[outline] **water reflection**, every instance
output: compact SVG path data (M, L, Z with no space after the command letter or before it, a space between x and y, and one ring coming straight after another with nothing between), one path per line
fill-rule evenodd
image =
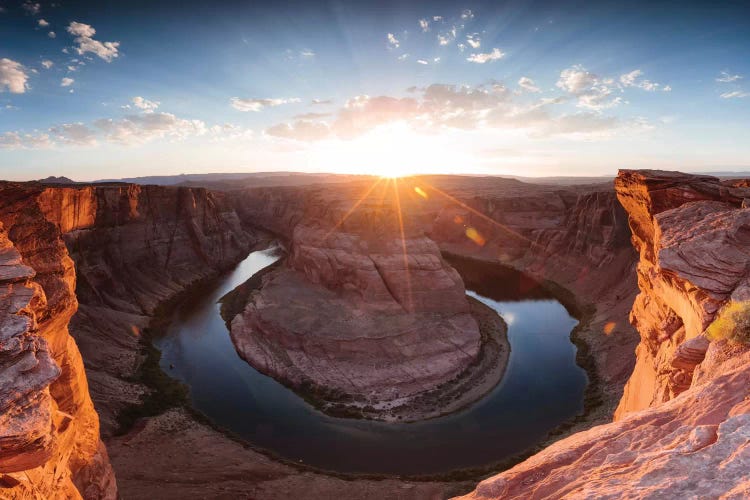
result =
M581 411L586 380L585 372L575 364L575 348L568 338L576 322L559 303L528 283L528 279L519 273L502 269L458 269L465 277L471 295L494 309L506 319L512 351L504 380L481 401L458 413L424 422L405 424L390 424L334 418L321 414L276 381L257 372L237 356L219 312L218 299L254 274L279 258L278 249L252 252L237 268L199 298L185 302L177 310L166 334L155 342L162 353L161 365L164 370L190 386L192 405L216 423L253 443L293 460L300 460L319 467L346 472L423 474L484 465L506 458L538 442L555 426Z

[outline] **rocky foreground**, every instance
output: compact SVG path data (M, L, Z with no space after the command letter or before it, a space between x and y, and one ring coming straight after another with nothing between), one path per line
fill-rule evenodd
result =
M725 303L750 300L748 285L750 277L750 212L746 207L750 192L743 182L720 182L717 178L656 171L621 171L616 182L617 195L629 214L633 243L639 253L638 278L640 292L632 309L631 320L641 335L635 370L629 380L615 417L617 421L569 436L509 470L480 483L474 492L462 498L482 499L531 498L675 498L747 498L750 494L750 483L747 473L750 462L750 345L706 334Z

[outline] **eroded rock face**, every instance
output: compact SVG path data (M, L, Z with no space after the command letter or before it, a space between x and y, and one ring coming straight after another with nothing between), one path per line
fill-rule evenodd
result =
M583 313L588 321L575 334L590 347L591 370L597 373L597 399L603 402L594 418L601 421L609 420L621 396L623 387L633 369L633 352L639 337L626 319L637 290L634 270L637 257L629 241L627 218L610 184L564 187L533 185L509 179L448 176L421 176L398 180L399 200L405 224L436 243L441 251L512 266L542 281L550 280L574 293L577 303L588 307ZM361 219L369 227L382 220L397 221L394 207L393 184L382 183L373 188L372 181L342 185L251 189L233 195L241 220L251 220L292 242L296 226L306 226L305 220L338 220L362 198L358 210L368 206L370 217ZM301 257L308 267L308 276L315 281L319 265L340 281L342 258L314 250ZM349 252L350 244L342 242L341 253ZM376 206L383 200L388 201L383 209ZM398 234L398 227L391 227L392 233ZM345 232L339 227L332 235Z
M0 455L0 472L9 473L2 478L4 498L26 498L38 496L46 498L116 498L116 483L106 452L99 436L99 421L91 400L81 357L75 342L68 332L68 322L77 309L73 266L55 224L46 219L37 198L39 190L11 184L1 184L0 192L0 258L0 357L4 358L0 365L2 418L2 451Z
M636 351L637 363L615 417L669 400L689 387L696 363L695 348L683 344L694 341L713 320L720 307L732 296L745 293L750 273L750 211L741 208L742 199L750 195L749 188L728 187L715 178L657 171L622 171L616 182L617 194L630 217L634 245L640 255L637 273L640 291L633 307L631 321L641 334L641 342Z
M402 211L400 220L396 207L398 203L390 189L372 195L351 211L358 198L348 196L352 190L333 188L330 193L310 192L298 216L276 216L275 226L288 234L290 251L285 267L267 275L260 290L252 294L244 311L231 322L232 337L241 355L256 368L298 388L313 386L324 399L354 398L369 406L402 404L405 399L435 388L459 375L478 357L480 342L478 325L470 313L463 283L458 273L443 260L437 245L420 233L410 214ZM294 204L286 207L287 213L294 213Z
M747 235L750 219L741 201L748 196L740 183L721 183L716 178L657 171L621 171L616 182L618 196L629 215L634 245L639 252L638 277L640 292L633 306L631 318L641 335L636 364L617 412L615 422L572 435L509 470L483 482L467 498L620 498L624 491L636 498L746 498L750 493L747 471L750 427L750 346L724 341L710 341L703 332L715 318L717 310L729 299L747 300L747 282L750 272Z

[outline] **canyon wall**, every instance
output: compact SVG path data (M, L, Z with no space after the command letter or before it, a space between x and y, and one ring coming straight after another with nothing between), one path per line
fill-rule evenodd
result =
M356 273L342 271L349 263L332 258L321 244L320 234L307 229L308 221L325 221L328 227L341 223L330 234L361 231L357 224L374 227L386 220L398 225L399 211L407 234L424 235L436 243L441 251L512 266L554 287L584 321L575 333L582 359L596 375L591 401L598 404L593 420L608 421L620 399L623 387L633 369L633 355L639 337L626 318L637 290L634 269L637 256L630 244L627 216L617 200L611 184L560 187L529 184L510 179L449 176L420 176L375 184L371 181L341 185L251 189L233 194L241 219L256 221L285 239L291 246L291 264L306 272L309 280L318 281L329 275L336 282ZM398 236L399 227L389 229Z
M0 184L0 191L0 289L0 340L2 390L0 394L2 409L0 468L0 494L5 498L71 498L114 499L118 492L106 450L99 437L99 420L91 399L80 353L74 339L69 335L68 324L78 305L75 294L75 271L56 222L48 219L40 201L41 190L13 184Z
M748 439L750 432L750 345L707 336L704 329L712 324L724 303L750 300L748 281L750 274L750 210L744 208L750 192L742 182L720 182L717 178L668 172L621 170L616 182L618 197L628 212L633 244L639 253L638 280L640 292L632 308L631 319L641 335L635 368L628 382L614 422L581 432L559 441L511 469L482 482L467 498L477 499L522 498L616 498L626 491L635 498L748 498L750 483L747 479Z

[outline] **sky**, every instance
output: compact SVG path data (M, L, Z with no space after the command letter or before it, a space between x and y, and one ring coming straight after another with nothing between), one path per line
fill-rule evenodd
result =
M523 176L612 175L620 168L658 168L705 172L750 170L750 2L497 1L435 2L285 1L255 2L0 0L0 178L20 181L61 174L77 180L188 173L286 170L397 175L417 173L468 173Z

